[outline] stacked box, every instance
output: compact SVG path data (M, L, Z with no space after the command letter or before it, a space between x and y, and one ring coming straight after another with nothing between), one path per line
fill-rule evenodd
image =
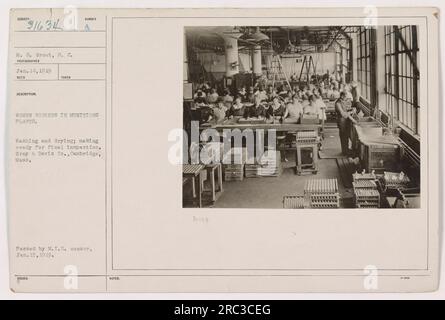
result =
M338 184L337 179L311 179L306 182L304 190L304 195L306 200L310 205L311 208L340 208L340 198L338 190Z
M254 158L249 158L245 165L245 177L248 178L255 178L259 177L258 173L258 169L260 166L261 165L257 162L256 158L252 157Z
M354 192L356 207L359 208L379 208L380 204L380 194L377 189L360 188L356 188L355 187Z
M380 208L380 196L375 179L363 179L367 176L361 176L362 179L358 179L353 182L354 199L356 208ZM372 177L372 174L368 174L368 177Z
M281 175L282 170L281 161L281 155L279 151L273 150L268 150L262 155L258 161L254 160L249 161L244 165L245 169L245 178L253 178L258 177L269 176L267 177L274 176L275 177Z
M360 173L358 173L357 172L352 175L353 177L353 181L364 180L376 180L376 176L374 172L368 173L364 172Z
M235 164L229 165L231 164L228 164L224 165L224 177L225 181L243 181L244 177L244 164Z
M273 150L267 150L262 156L259 161L258 174L258 176L276 177L281 175L282 170L281 161L281 155L279 151Z
M398 189L403 191L409 187L410 181L409 177L402 172L399 173L395 172L384 172L382 181L385 189Z
M361 180L353 181L353 187L354 189L358 188L363 189L377 189L377 185L375 181L376 180L367 180L363 179Z
M247 157L247 148L232 148L224 155L223 162L224 175L225 181L242 181L244 178L244 169Z
M245 177L248 178L255 178L259 177L259 172L258 172L260 165L256 163L252 164L245 164Z
M284 196L283 199L283 208L288 209L303 209L307 206L305 204L305 200L304 196Z
M298 131L296 135L296 143L305 143L303 144L310 143L317 143L319 139L317 131L315 131L311 130L313 131Z

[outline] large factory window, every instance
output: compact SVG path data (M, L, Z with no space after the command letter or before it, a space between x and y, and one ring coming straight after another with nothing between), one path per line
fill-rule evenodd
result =
M375 101L373 94L375 86L375 76L374 72L375 68L375 54L374 50L375 46L375 29L363 27L359 27L357 34L357 78L361 93L361 96L366 99L369 103L373 104Z
M410 129L416 134L418 133L418 115L419 103L418 99L419 85L418 56L417 31L417 26L385 26L385 60L387 112L393 115L394 118Z

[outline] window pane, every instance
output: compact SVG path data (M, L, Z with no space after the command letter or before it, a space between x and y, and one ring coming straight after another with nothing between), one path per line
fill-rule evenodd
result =
M400 122L417 132L418 128L418 99L417 94L419 86L419 79L414 76L414 69L413 60L417 61L417 43L412 42L416 40L412 33L417 31L415 26L398 26L399 31L398 35L394 32L395 28L391 26L385 26L384 30L385 34L385 77L388 112L393 112L393 114ZM404 40L400 41L399 36ZM395 40L397 39L397 47Z

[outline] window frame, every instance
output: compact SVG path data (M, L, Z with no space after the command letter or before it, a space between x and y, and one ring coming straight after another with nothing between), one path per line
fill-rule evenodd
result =
M386 112L393 116L404 128L409 130L415 134L419 134L419 86L420 76L418 68L418 54L419 50L417 40L417 26L413 25L404 25L402 26L385 26L384 34L385 40L385 82Z
M357 55L356 59L357 67L357 82L359 86L361 97L365 99L371 106L375 107L377 99L376 80L376 30L375 28L360 26L357 30Z

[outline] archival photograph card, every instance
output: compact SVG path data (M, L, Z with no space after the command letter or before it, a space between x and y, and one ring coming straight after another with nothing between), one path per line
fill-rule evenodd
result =
M68 7L49 9L13 9L10 13L7 138L7 172L10 267L10 288L15 292L429 292L437 289L439 282L439 20L437 8L378 8L212 9L92 9Z

